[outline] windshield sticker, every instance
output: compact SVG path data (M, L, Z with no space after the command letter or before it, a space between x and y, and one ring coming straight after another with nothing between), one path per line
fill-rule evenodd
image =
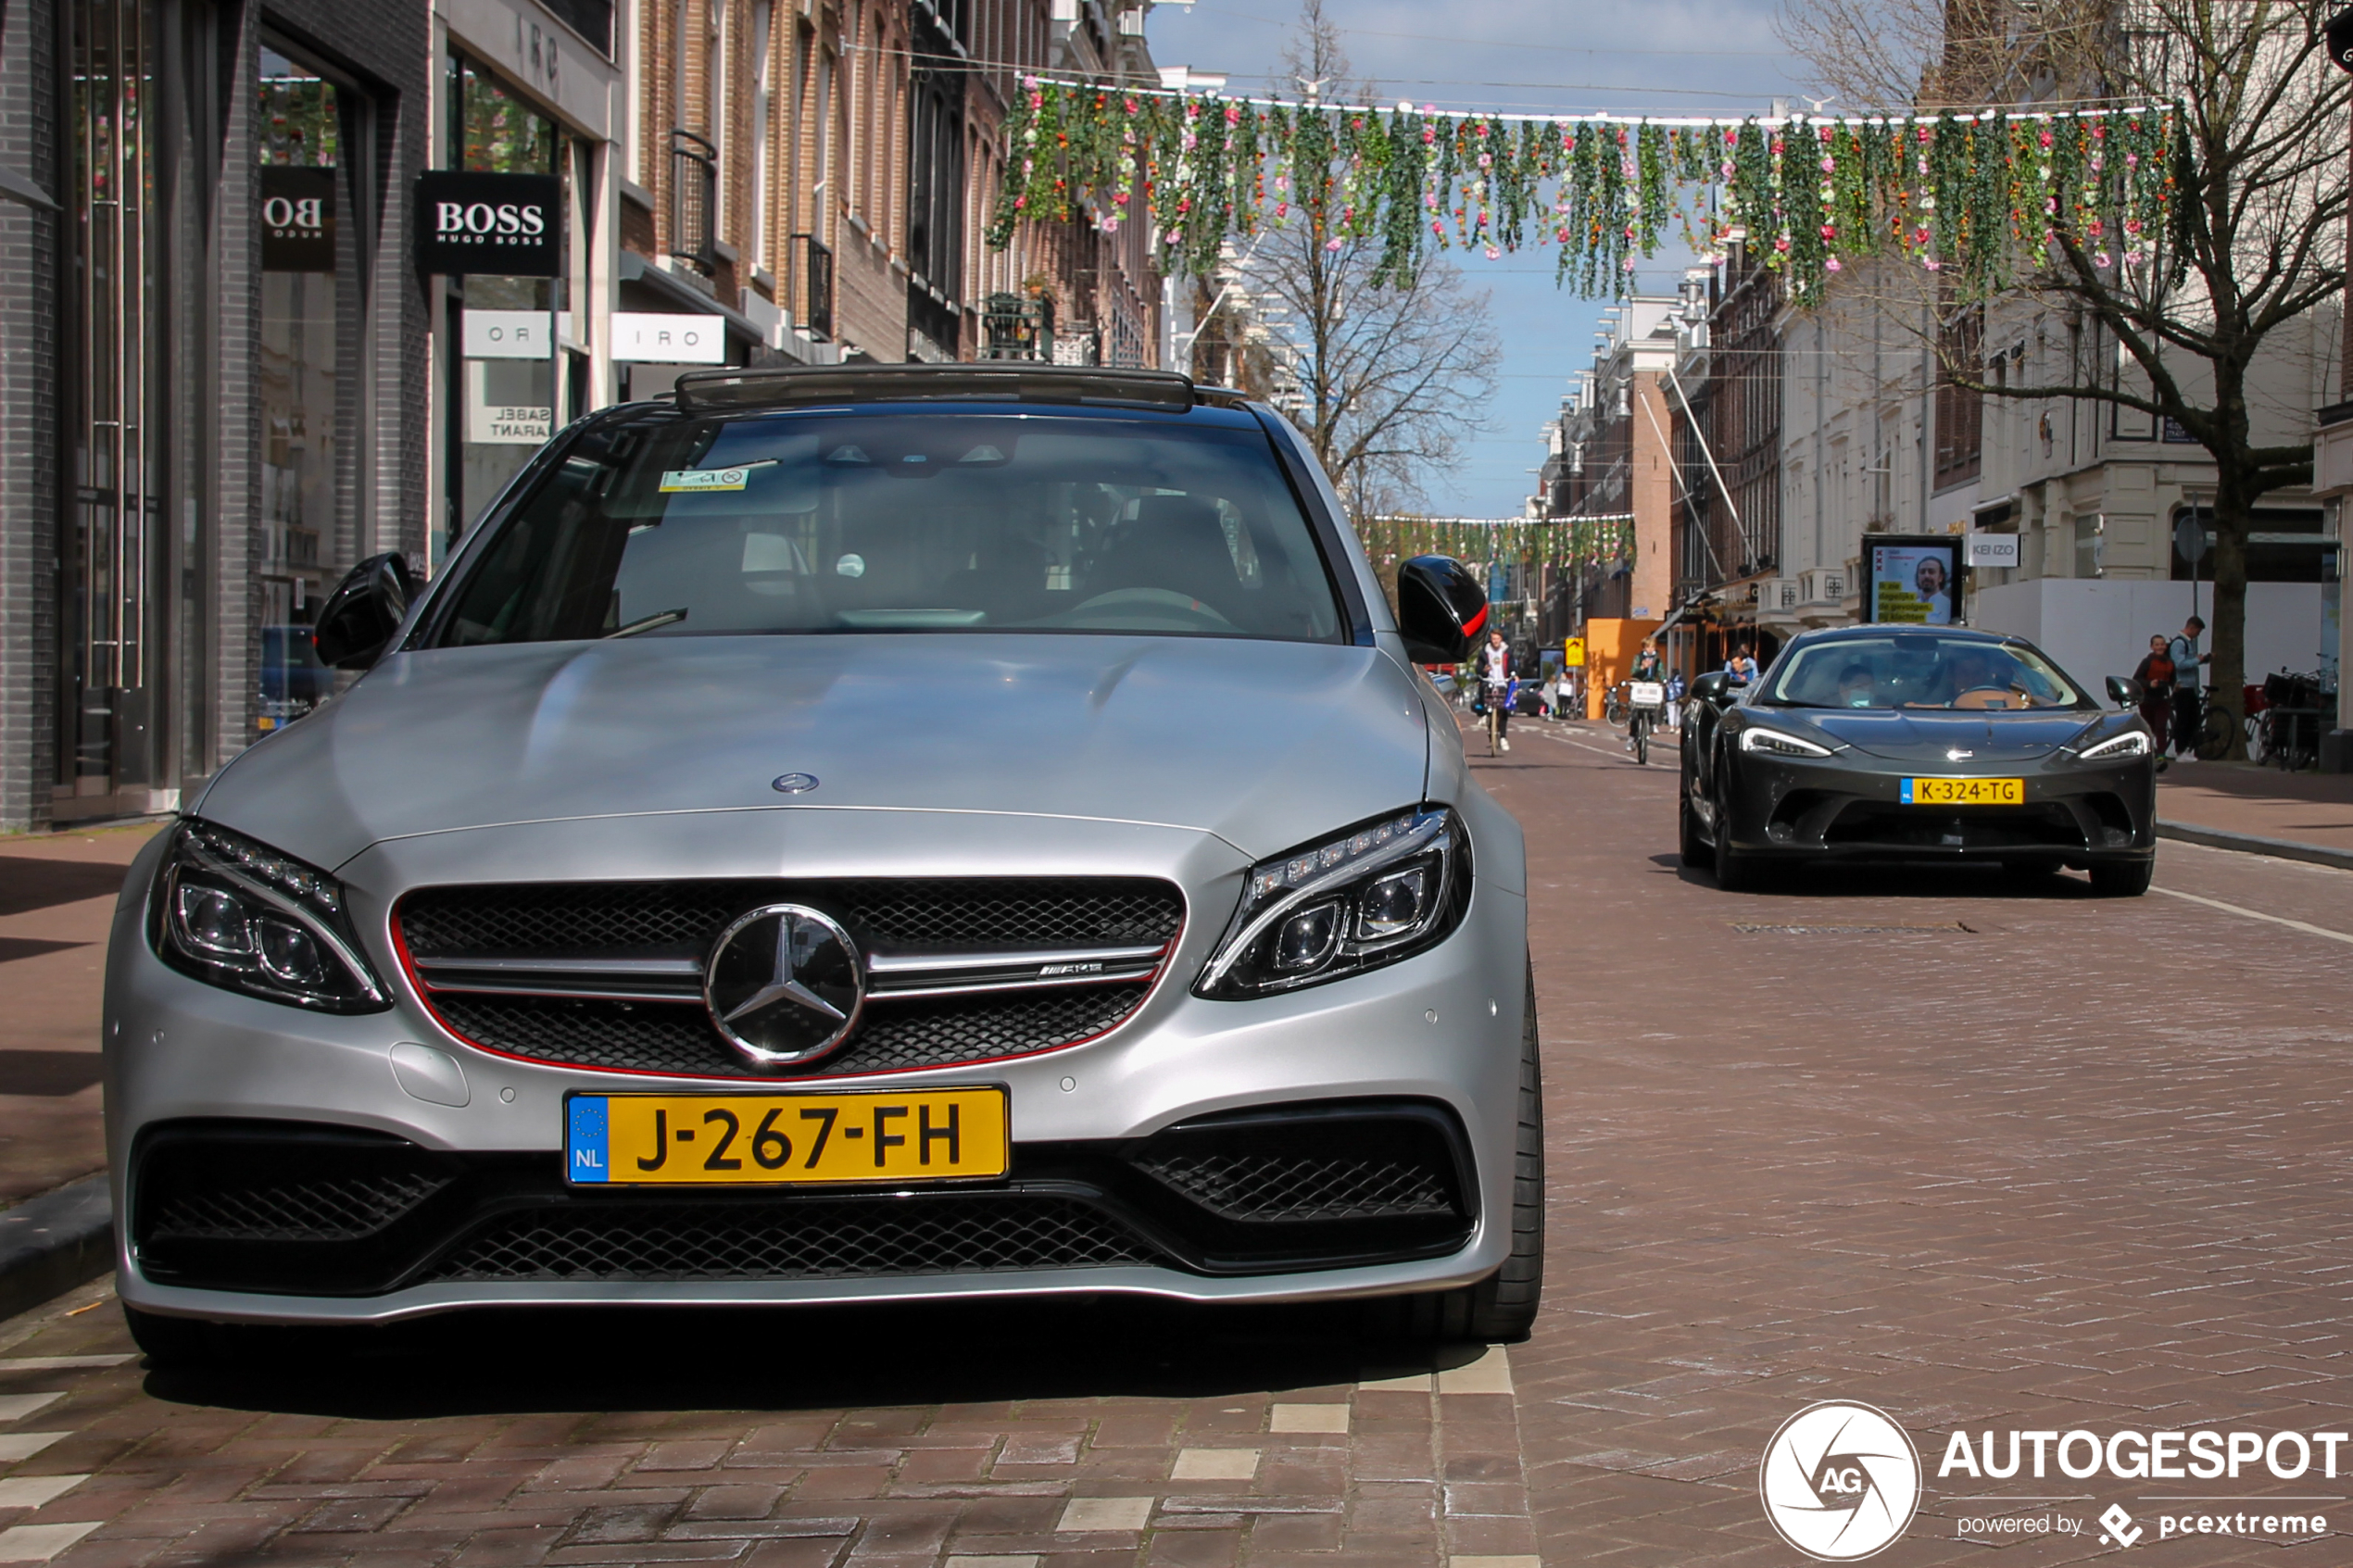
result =
M659 489L662 494L737 491L743 491L753 470L774 465L774 458L744 465L712 470L666 470L662 475Z
M659 489L663 494L719 491L742 491L746 486L749 471L742 467L710 470L670 470L664 472Z

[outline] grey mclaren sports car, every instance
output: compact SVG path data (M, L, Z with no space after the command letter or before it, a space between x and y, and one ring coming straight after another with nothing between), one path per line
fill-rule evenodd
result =
M1121 1291L1198 1301L1366 1299L1415 1333L1497 1338L1527 1332L1543 1264L1540 1104L1520 830L1469 776L1451 711L1416 665L1464 658L1487 612L1480 585L1441 557L1404 562L1393 609L1310 451L1272 409L1167 374L1012 366L908 367L690 374L673 396L593 414L552 441L427 586L395 556L362 562L320 614L316 651L357 684L233 760L133 867L112 930L104 1022L120 1298L151 1357L201 1359L259 1325L360 1323L489 1306L774 1304Z
M2102 895L2141 895L2153 874L2156 739L2135 711L2136 684L2111 677L2108 709L2027 641L1968 629L1865 625L1805 633L1789 643L1756 682L1735 690L1721 673L1701 676L1687 705L1678 812L1682 863L1709 870L1726 889L1745 885L1769 866L1856 860L1995 863L2023 877L2082 868Z

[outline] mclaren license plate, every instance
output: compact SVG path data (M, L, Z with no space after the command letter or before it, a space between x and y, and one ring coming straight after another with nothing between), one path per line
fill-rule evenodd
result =
M2024 804L2023 779L2014 778L1905 778L1900 781L1900 803L1916 806L2015 806Z
M888 1093L570 1096L566 1103L566 1175L572 1184L643 1185L814 1185L946 1181L1001 1176L1009 1167L1008 1093L1000 1086Z

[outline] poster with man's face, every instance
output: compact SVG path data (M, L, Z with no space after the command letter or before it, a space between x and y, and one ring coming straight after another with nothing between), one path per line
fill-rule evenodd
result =
M1942 542L1924 544L1874 545L1869 547L1869 608L1874 621L1940 626L1954 624L1956 546Z

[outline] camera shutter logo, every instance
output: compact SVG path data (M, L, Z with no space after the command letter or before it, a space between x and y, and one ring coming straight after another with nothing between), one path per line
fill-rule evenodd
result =
M1921 1490L1921 1462L1907 1435L1885 1413L1869 1405L1826 1400L1801 1411L1780 1428L1767 1447L1759 1474L1760 1496L1768 1520L1789 1546L1821 1562L1852 1562L1871 1556L1901 1537L1917 1511Z

